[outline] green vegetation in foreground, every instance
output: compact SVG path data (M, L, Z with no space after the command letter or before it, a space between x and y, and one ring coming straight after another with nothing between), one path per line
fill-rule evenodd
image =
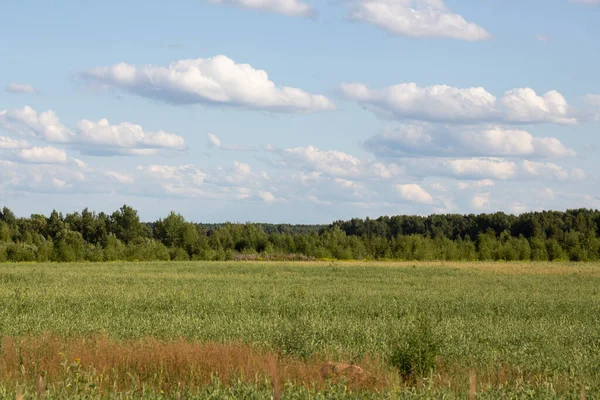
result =
M370 355L386 361L423 318L429 321L439 343L439 361L435 371L441 378L463 382L469 378L462 375L472 369L480 375L493 375L502 366L518 373L522 381L508 382L506 386L489 388L488 395L526 397L527 393L545 398L578 393L585 387L591 398L600 393L600 264L435 264L233 263L188 262L168 263L0 264L0 334L11 337L49 333L64 337L82 337L100 333L114 339L131 339L151 337L167 340L181 337L209 342L243 342L254 347L272 349L301 359L318 353L334 360L354 361ZM405 389L426 397L426 390L450 396L452 391L441 386L431 389L425 387ZM257 385L257 392L246 398L269 398ZM245 385L238 390L255 390Z

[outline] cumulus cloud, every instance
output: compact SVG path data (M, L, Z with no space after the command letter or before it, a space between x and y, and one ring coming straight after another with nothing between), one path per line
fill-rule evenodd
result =
M481 179L492 178L504 180L514 178L517 172L517 167L515 163L501 159L456 159L444 163L456 177L471 179Z
M0 136L0 149L5 150L10 150L26 148L30 147L28 143L29 142L27 142L23 140L18 140L10 138L11 137Z
M185 148L185 140L180 136L162 131L152 132L145 132L141 126L127 122L124 122L117 125L111 125L105 118L96 122L83 119L78 123L76 139L79 143L107 148L146 149L170 149L181 150Z
M466 21L462 16L455 13L445 5L443 0L355 0L350 2L353 8L351 18L373 24L396 35L420 38L431 37L440 37L471 41L487 40L492 37L486 30L474 23Z
M537 95L533 89L529 88L521 88L507 91L501 99L500 103L506 113L506 117L508 122L531 123L547 122L561 124L573 124L577 122L575 118L569 115L569 107L566 101L562 95L556 91L550 91L541 96Z
M4 160L0 160L0 189L7 191L12 191L30 193L60 193L67 192L80 194L91 193L107 192L109 188L104 185L100 175L95 174L92 170L83 171L67 162L61 162L57 164L53 164L50 169L46 163L30 162L21 160L16 157L14 161ZM88 172L91 176L91 180L88 176Z
M302 16L304 17L313 15L314 11L308 4L297 0L208 0L209 2L221 4L228 4L246 8L254 9L271 12L279 13L290 16Z
M571 115L571 110L563 96L555 90L540 96L533 89L527 88L509 90L499 99L481 87L475 87L462 89L444 85L420 87L413 83L404 83L377 90L371 89L363 84L354 84L342 83L340 88L342 95L363 105L383 118L402 120L417 120L433 122L476 124L487 122L518 123L540 123L577 124L577 119Z
M52 147L31 147L33 148L24 149L16 151L16 157L23 162L47 164L66 164L68 160L67 158L66 151Z
M95 68L81 73L81 78L88 83L115 88L141 96L158 100L173 104L203 104L238 107L246 109L265 110L276 112L310 112L335 109L335 105L323 95L314 95L293 87L278 87L269 78L267 71L254 69L250 64L237 64L231 59L222 55L213 58L181 60L165 66L146 65L138 67L124 63L117 64L112 66Z
M332 150L322 150L314 146L290 148L274 153L282 155L283 159L277 165L281 167L289 167L298 168L306 172L315 172L333 177L346 178L355 178L386 179L402 175L404 172L401 168L394 164L385 164L380 162L376 162L361 160L349 154L343 152Z
M564 146L558 139L550 137L540 138L535 137L526 131L493 126L472 128L468 127L444 126L424 124L408 124L394 130L386 129L381 133L370 138L364 143L364 147L379 157L389 158L400 157L434 156L441 157L538 157L559 158L576 156L576 152Z
M105 118L95 122L84 119L79 122L76 130L72 131L60 123L59 119L54 111L50 110L39 113L27 105L22 109L18 109L0 112L0 127L10 132L24 136L31 137L51 143L61 143L70 145L89 155L112 155L117 154L138 156L155 155L160 149L181 150L185 149L185 140L180 136L162 131L150 132L145 131L140 125L124 122L117 125L111 125ZM6 138L0 137L0 147L25 143Z
M237 161L235 161L232 166L226 167L219 167L215 173L207 179L212 183L219 185L241 186L252 187L261 186L264 182L269 180L269 176L266 172L262 171L258 173L254 172L249 164Z
M397 163L410 176L419 178L438 177L446 177L464 181L481 181L477 184L482 185L493 180L502 181L536 181L540 180L569 181L575 182L586 179L587 175L580 168L567 169L551 162L545 162L526 160L517 162L501 158L469 158L453 159L431 158L406 158ZM473 184L467 184L465 188L474 189L483 188L484 186L477 187Z
M578 168L575 168L569 171L562 167L553 163L546 162L524 161L521 166L523 173L527 176L535 178L539 178L559 180L559 181L572 180L577 181L585 179L586 175L584 171Z
M7 85L5 89L8 92L14 94L35 94L37 93L36 89L32 86L28 84L10 83L12 84Z
M10 132L51 142L60 143L65 143L71 141L73 137L73 133L62 124L54 111L50 110L39 113L29 106L19 109L0 111L0 127Z
M146 166L137 166L136 171L142 175L138 187L131 190L140 190L149 195L165 195L191 197L209 197L210 195L205 188L207 174L203 171L195 166L191 165L174 166L153 164Z
M360 172L360 160L348 154L337 151L325 151L313 146L304 147L290 148L285 150L286 160L291 161L298 161L298 164L310 165L314 170L337 176L347 176L358 175Z
M401 198L408 201L413 202L424 204L433 204L433 197L424 189L420 186L416 184L404 184L402 185L397 185L396 188Z

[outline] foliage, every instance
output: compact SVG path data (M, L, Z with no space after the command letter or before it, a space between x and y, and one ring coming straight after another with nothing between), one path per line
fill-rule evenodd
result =
M405 335L398 338L392 346L390 361L391 365L397 368L401 376L406 380L429 375L435 368L436 358L440 352L440 342L436 335L433 325L429 318L423 315L419 315L411 328Z
M87 209L64 216L54 210L49 217L35 214L27 218L18 218L5 206L0 213L0 261L66 261L171 260L175 261L196 260L218 261L248 258L286 259L293 255L316 259L358 260L369 259L471 261L475 260L486 261L591 261L600 260L600 211L582 209L559 212L538 212L515 216L502 213L473 215L395 216L361 220L339 221L329 225L299 225L239 224L200 224L188 222L180 215L172 212L165 218L152 223L142 223L136 210L125 205L110 215L91 212Z

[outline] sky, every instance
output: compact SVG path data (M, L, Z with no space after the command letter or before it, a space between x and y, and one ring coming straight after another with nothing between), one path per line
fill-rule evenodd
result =
M600 207L599 166L600 72L600 0L476 0L165 0L84 2L23 0L3 3L0 19L0 171L0 202L18 215L89 210L110 212L126 204L138 209L142 220L154 220L174 211L195 222L329 223L335 220L405 214L523 212Z

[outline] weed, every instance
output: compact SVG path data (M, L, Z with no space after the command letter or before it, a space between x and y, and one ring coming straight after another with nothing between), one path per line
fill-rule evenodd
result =
M436 359L439 355L441 346L433 325L430 319L424 315L420 315L415 321L409 331L402 337L398 338L392 346L390 360L390 364L398 370L403 379L408 380L428 375L435 369L436 363Z

